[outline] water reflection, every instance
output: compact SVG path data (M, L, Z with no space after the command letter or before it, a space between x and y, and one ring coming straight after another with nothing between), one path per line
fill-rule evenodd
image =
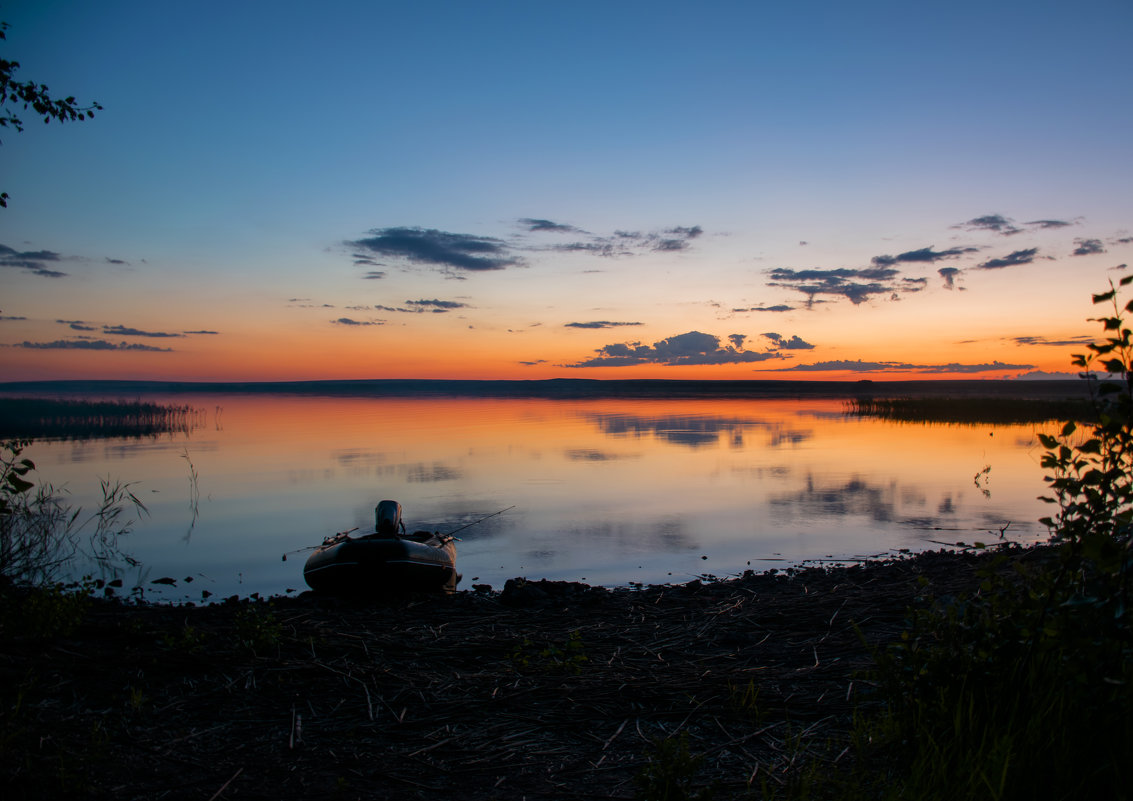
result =
M932 547L932 532L943 529L978 534L1012 521L1011 532L1021 540L1039 538L1043 485L1030 426L921 427L844 417L840 401L441 399L231 397L195 400L224 407L225 425L202 438L36 444L33 456L50 479L87 505L99 477L110 474L138 483L151 514L130 537L131 552L158 575L197 575L214 596L302 588L301 564L280 561L279 554L314 544L335 531L373 526L373 506L386 497L403 503L407 527L448 532L513 504L515 509L462 531L458 565L466 579L496 585L515 575L582 580L607 584L684 580L705 572L726 575L773 557L790 560L878 552L897 547ZM990 463L985 496L971 477ZM197 472L197 486L191 486L187 460ZM195 490L194 520L187 515Z
M745 432L756 430L771 432L766 443L772 448L785 444L797 444L811 437L811 432L803 429L786 429L781 426L755 419L728 418L708 415L686 416L668 416L649 418L633 415L601 413L585 413L585 417L595 424L602 433L614 437L651 437L662 441L694 448L717 445L723 438L732 447L743 448Z

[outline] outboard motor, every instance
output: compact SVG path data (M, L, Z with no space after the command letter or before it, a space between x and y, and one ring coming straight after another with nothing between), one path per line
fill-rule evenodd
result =
M375 531L379 536L392 537L398 537L399 531L404 532L405 528L401 519L402 507L398 502L391 500L381 500L375 510Z

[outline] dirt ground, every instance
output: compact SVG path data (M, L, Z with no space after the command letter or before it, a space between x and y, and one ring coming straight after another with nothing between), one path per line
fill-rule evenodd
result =
M689 753L701 756L696 783L715 783L714 798L758 798L761 784L781 785L802 758L839 764L854 708L873 705L870 650L899 636L908 607L925 593L954 594L972 586L980 554L938 551L898 560L753 574L727 581L612 591L578 584L512 581L505 590L360 602L313 597L228 602L200 607L94 601L78 627L65 636L45 637L10 623L0 633L0 762L5 798L222 799L506 799L635 798L637 777L662 739L685 732ZM8 598L9 612L19 609L20 598Z

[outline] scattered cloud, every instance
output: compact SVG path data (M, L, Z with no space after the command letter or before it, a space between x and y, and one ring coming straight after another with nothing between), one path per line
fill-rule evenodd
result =
M875 267L863 269L852 269L842 268L826 270L818 269L797 270L788 268L775 268L770 271L771 280L768 285L796 290L808 297L808 307L813 305L816 295L826 295L844 297L856 305L875 295L890 295L900 290L900 284L894 284L891 280L898 275L898 271L890 267Z
M772 312L784 312L793 311L796 307L780 304L779 305L764 307L765 306L741 308L734 308L730 311L734 313Z
M27 341L11 346L21 348L43 350L81 350L104 351L172 352L172 348L163 348L137 343L120 342L116 344L105 340L57 340L52 342L31 342Z
M28 319L23 316L4 315L0 315L0 321L23 321Z
M943 267L938 269L938 273L943 279L945 289L952 290L956 288L955 279L963 271L958 268L952 267Z
M638 322L591 321L586 322L572 322L564 324L564 327L583 329L604 329L617 327L634 326L640 326L644 323Z
M92 332L97 330L96 326L90 324L85 321L77 320L67 320L57 319L55 322L59 324L66 325L73 330L84 332Z
M786 358L774 351L760 352L743 350L735 345L722 346L719 337L697 331L692 331L658 341L649 346L639 343L618 343L607 345L595 351L597 356L577 363L563 366L580 368L591 367L629 366L644 364L656 364L672 366L750 363Z
M103 333L118 336L129 336L153 338L177 338L185 336L181 333L157 332L140 330L135 328L118 325L104 325L102 328Z
M785 337L777 333L763 333L762 336L768 339L775 350L813 350L815 346L803 340L795 334L790 337Z
M524 229L530 232L575 233L585 233L573 225L557 223L546 219L526 218L522 218L517 221Z
M1107 253L1101 240L1097 239L1091 239L1075 238L1076 247L1071 255L1078 256L1100 254Z
M214 330L194 330L182 332L185 334L188 335L219 335L219 332Z
M526 233L566 235L572 239L551 244L510 241L490 236L456 233L421 227L392 227L371 229L365 237L347 242L355 266L386 267L379 258L440 269L448 273L450 278L464 279L466 273L527 266L529 254L552 252L588 254L606 258L639 255L652 252L674 252L689 249L691 241L704 234L700 225L676 226L651 232L616 231L611 235L597 235L569 224L541 218L525 217L515 221ZM362 277L372 280L386 278L387 270L374 268Z
M1049 219L1036 220L1022 223L1021 227L1015 224L1015 221L1000 214L991 214L971 219L966 222L951 226L954 229L973 231L988 231L1005 236L1010 236L1022 233L1027 229L1035 230L1056 229L1076 225L1076 221L1069 221Z
M940 260L955 258L972 253L978 252L978 248L972 247L956 247L941 251L935 251L932 246L899 254L895 256L886 255L873 257L871 261L877 267L890 267L899 263L933 263Z
M835 360L804 364L799 364L784 368L777 368L777 371L810 372L829 371L846 371L860 373L904 372L958 373L965 374L1007 370L1031 370L1035 365L1025 364L1009 364L996 361L989 364L964 364L956 363L929 365L898 362L868 362L860 360Z
M502 240L496 238L413 227L372 228L367 237L346 243L356 250L364 253L363 263L369 263L370 253L433 267L470 271L492 271L523 265L523 260Z
M1033 263L1038 252L1038 247L1013 251L1005 257L991 259L976 266L976 269L990 270Z
M1084 346L1094 342L1092 338L1086 336L1067 338L1069 339L1052 339L1041 336L1016 336L1008 340L1018 345L1058 346L1056 347L1075 346Z
M999 214L991 214L974 218L966 222L952 226L953 229L972 231L989 231L1003 235L1008 236L1020 233L1022 229L1015 226L1012 220Z
M456 309L467 308L468 304L459 302L434 299L428 300L422 299L420 300L407 300L406 304L413 308L409 310L419 312L430 311L434 313L446 313Z
M342 317L331 321L333 324L351 327L358 327L383 325L385 321L377 321L373 320L367 321L361 321L346 317Z
M58 278L67 276L67 273L49 268L45 264L59 262L62 258L59 254L49 250L31 251L18 251L8 246L0 244L0 266L20 270L43 277Z
M703 234L703 229L698 225L692 226L679 226L648 233L619 230L608 236L599 236L575 229L575 232L584 234L585 238L569 242L552 245L546 248L553 251L585 253L606 258L626 257L652 252L674 252L688 249L692 241Z

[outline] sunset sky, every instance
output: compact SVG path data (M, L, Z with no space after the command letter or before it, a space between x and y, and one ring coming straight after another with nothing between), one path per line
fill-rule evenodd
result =
M104 107L92 121L47 125L18 108L26 130L0 129L0 190L11 195L0 215L0 380L87 378L250 380L345 378L1000 378L1068 371L1071 356L1100 333L1090 299L1133 260L1133 5L1128 0L1064 2L570 2L199 2L16 0L0 4L0 18L10 24L0 57L21 62L17 77Z

